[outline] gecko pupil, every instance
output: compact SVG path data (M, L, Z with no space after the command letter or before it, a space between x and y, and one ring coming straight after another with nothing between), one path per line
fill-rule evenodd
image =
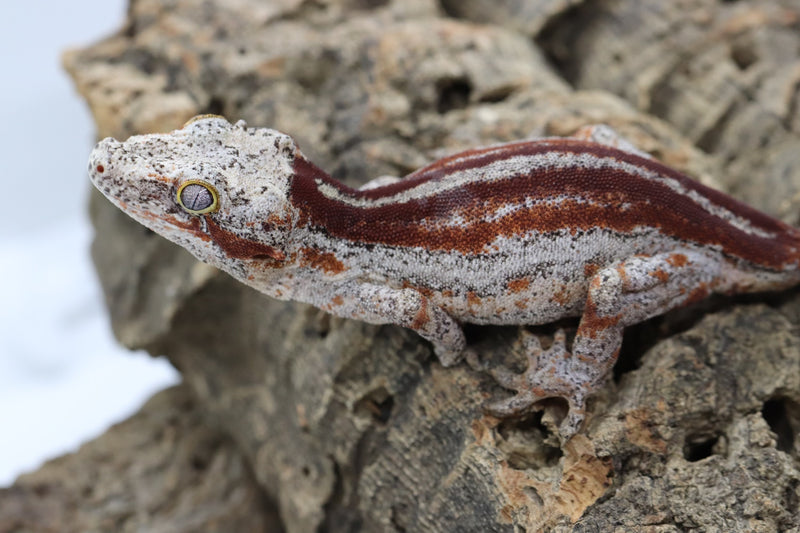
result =
M200 211L211 206L214 201L213 195L207 188L197 184L190 184L183 188L180 194L182 204L188 209L195 211Z

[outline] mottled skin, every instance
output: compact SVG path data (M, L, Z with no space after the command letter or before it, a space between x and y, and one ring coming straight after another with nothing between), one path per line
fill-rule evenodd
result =
M780 289L800 282L799 231L688 178L641 153L604 125L585 129L573 138L527 141L468 151L438 161L402 179L382 177L357 190L344 186L306 160L290 137L270 129L252 128L214 116L200 116L173 133L130 137L125 143L106 138L92 151L89 169L92 182L118 207L152 230L188 249L197 257L272 297L310 303L334 314L374 323L395 323L412 329L431 342L442 365L456 364L467 349L460 324L544 324L567 316L582 316L570 354L561 331L547 352L528 334L529 369L521 375L497 372L494 377L517 395L492 407L494 414L507 417L527 411L538 399L564 397L571 407L559 429L564 438L576 433L584 417L586 398L599 387L616 359L625 327L714 293L732 293Z

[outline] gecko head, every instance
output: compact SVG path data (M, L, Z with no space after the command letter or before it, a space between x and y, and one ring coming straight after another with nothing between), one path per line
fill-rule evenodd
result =
M234 125L216 115L202 115L191 120L180 129L170 133L133 136L123 142L108 138L98 143L90 155L89 170L91 181L117 207L150 229L187 249L199 259L227 271L240 279L253 277L253 269L265 269L284 260L288 236L295 216L287 197L296 147L290 137L273 130L247 127L242 120Z

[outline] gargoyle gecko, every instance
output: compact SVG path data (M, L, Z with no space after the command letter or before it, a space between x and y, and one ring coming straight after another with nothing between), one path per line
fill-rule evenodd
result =
M726 294L781 289L800 282L800 231L693 180L645 155L605 126L586 127L576 137L517 142L471 150L443 158L403 178L381 177L355 190L335 180L306 159L289 136L270 129L247 127L243 121L232 124L220 116L202 115L172 133L134 136L123 143L107 137L92 152L88 170L95 186L119 208L150 229L189 250L193 255L272 297L309 303L336 315L374 323L391 323L410 328L429 341L443 366L456 364L467 350L461 323L542 325L570 315L581 317L570 355L560 330L548 351L528 340L529 366L523 374L495 373L499 383L518 394L491 407L499 417L523 413L541 398L566 398L570 409L558 429L565 439L577 432L584 418L586 398L599 388L617 358L625 327L718 292Z

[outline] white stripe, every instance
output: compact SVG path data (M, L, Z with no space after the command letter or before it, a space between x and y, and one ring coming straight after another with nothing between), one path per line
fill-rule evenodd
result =
M427 181L399 193L374 199L358 198L343 194L336 188L319 180L315 181L321 193L328 198L358 208L373 208L423 199L476 182L488 184L526 173L544 170L575 168L599 169L608 168L619 170L645 179L662 183L680 196L692 201L711 215L722 219L743 232L765 238L775 238L775 234L756 227L747 219L715 203L695 190L687 189L677 180L628 162L620 161L612 157L599 157L590 153L577 154L560 150L531 155L520 155L496 160L481 167L451 172L444 181ZM473 158L486 156L492 151L473 154L454 161L468 161ZM501 152L504 148L500 146L496 151Z

